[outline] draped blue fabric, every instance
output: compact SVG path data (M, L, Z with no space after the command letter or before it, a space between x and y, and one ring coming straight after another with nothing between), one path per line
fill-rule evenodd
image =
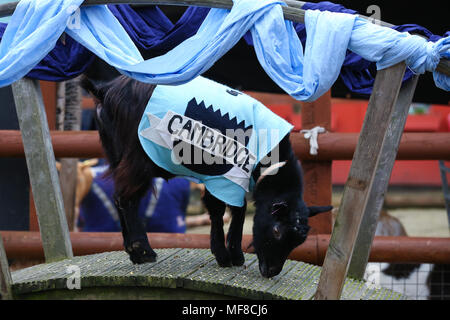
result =
M195 34L209 11L209 8L197 7L188 7L185 12L176 24L173 24L157 6L151 6L139 8L133 8L128 5L108 5L108 7L125 29L137 47L152 56L160 55L173 48L186 39ZM55 48L36 65L31 72L27 74L27 77L41 80L54 81L63 81L76 77L85 71L91 64L94 61L95 55L66 34L65 42L58 40ZM0 40L6 28L7 23L0 23Z
M377 68L375 63L364 59L358 54L348 51L344 62L342 66L340 77L346 86L351 92L360 94L371 95ZM404 25L395 26L394 29L400 32L408 32L412 34L419 34L424 36L430 41L435 42L441 39L441 38L450 36L450 31L445 33L444 36L435 35L427 29L416 24L406 24ZM306 10L315 10L346 13L351 14L358 14L357 11L346 8L341 5L326 1L314 3L306 2L302 9ZM299 37L304 46L306 42L306 33L305 24L295 23L294 26ZM404 77L404 81L411 79L414 74L410 69L407 69Z
M308 34L303 57L303 46L295 32L300 33L301 29L282 19L281 2L268 0L257 1L235 0L233 10L211 9L195 35L179 43L175 36L171 38L164 32L170 25L170 21L162 19L157 23L151 19L144 23L153 32L151 37L158 40L150 44L136 40L142 27L138 22L145 19L134 19L141 15L125 11L124 7L115 7L116 17L103 5L81 9L81 28L65 28L69 16L67 7L80 5L82 0L60 1L39 0L39 3L28 0L22 0L13 16L19 17L12 20L5 32L0 47L0 84L5 85L25 75L49 53L52 48L58 45L58 39L64 30L71 38L62 49L66 59L71 56L77 45L71 40L75 40L123 73L145 82L172 84L178 84L187 82L205 71L232 47L250 30L258 60L272 79L289 94L298 100L313 100L329 88L336 79L343 64L345 68L359 66L367 63L354 56L349 58L345 49L347 43L349 49L367 60L377 62L377 69L385 68L404 59L415 73L434 70L441 56L449 57L450 38L443 38L434 43L425 41L419 37L376 26L354 15L314 11L306 11L305 23ZM165 55L144 61L136 46L160 48L166 36L173 48ZM449 90L450 79L434 71L436 86ZM355 69L361 73L350 71L346 72L366 81L354 88L365 88L370 79L367 72ZM56 68L58 74L67 69L72 76L83 67L72 62L62 68ZM117 17L118 12L123 21L131 20L132 24L124 30ZM343 7L332 5L334 11L346 11ZM153 8L152 14L161 17L159 9Z

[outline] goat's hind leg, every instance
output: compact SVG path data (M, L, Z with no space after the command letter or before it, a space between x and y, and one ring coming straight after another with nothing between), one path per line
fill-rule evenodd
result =
M145 227L138 215L139 199L124 201L119 198L116 198L116 206L118 210L121 224L125 250L129 255L131 261L135 264L139 264L147 262L155 262L157 255L150 246L145 229Z
M231 267L232 265L231 256L225 245L225 237L223 229L224 224L223 222L223 218L225 211L226 206L224 202L218 199L205 190L205 194L202 200L210 216L211 222L211 228L210 239L211 251L214 255L219 266L224 267Z
M232 264L236 266L240 266L244 264L245 260L242 250L242 241L243 227L245 218L246 206L246 201L243 207L236 207L230 206L232 218L227 236L227 248L231 256Z

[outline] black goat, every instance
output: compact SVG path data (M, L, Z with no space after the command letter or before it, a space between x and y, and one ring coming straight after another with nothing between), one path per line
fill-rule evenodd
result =
M153 177L172 178L172 174L156 165L147 155L140 144L137 133L140 120L156 86L140 82L123 75L105 84L96 85L86 77L81 82L82 87L93 95L96 106L96 119L102 144L110 165L109 173L113 177L115 185L115 193L114 197L121 221L125 249L133 263L152 262L156 260L156 254L150 246L143 226L139 223L137 206ZM272 152L279 152L280 162L264 170L260 162L252 173L254 181L258 181L254 190L254 197L256 209L253 231L253 246L258 257L260 273L266 277L273 277L279 273L290 252L305 241L309 230L308 217L332 210L331 206L319 207L307 207L303 200L303 185L301 167L294 155L287 134ZM233 215L226 241L223 229L223 220L226 204L206 190L203 201L211 219L211 250L220 266L243 265L244 259L241 244L246 205L242 207L229 206ZM167 101L168 108L171 101ZM273 169L278 170L275 175Z

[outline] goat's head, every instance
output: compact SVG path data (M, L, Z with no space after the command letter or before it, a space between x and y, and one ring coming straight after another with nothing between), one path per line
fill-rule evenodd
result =
M319 207L315 206L308 207L303 200L302 193L302 178L300 164L295 160L291 160L282 165L274 165L279 173L270 175L262 174L263 179L257 183L255 191L255 200L256 212L254 217L253 234L253 246L259 261L259 267L261 274L265 277L272 277L280 273L285 262L288 256L293 249L301 244L306 240L309 229L308 222L308 218L320 213L329 211L333 208L330 206Z

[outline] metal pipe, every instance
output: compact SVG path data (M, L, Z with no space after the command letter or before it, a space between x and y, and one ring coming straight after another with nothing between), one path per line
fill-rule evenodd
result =
M317 157L309 154L309 142L299 133L293 133L291 136L291 141L295 154L302 160L352 160L353 156L359 137L359 133L326 133L318 135L318 142L319 148ZM450 133L444 132L427 133L422 132L418 133L403 133L397 155L397 160L450 160Z
M163 5L186 6L197 6L218 8L231 9L233 5L232 0L156 0L152 1L146 0L85 0L82 6L92 5L113 4L123 4L146 5ZM287 6L283 6L282 8L285 19L290 21L304 23L305 14L305 10L299 8L305 3L290 0L286 0ZM0 5L0 17L3 17L12 15L19 2L19 1ZM442 58L439 63L436 70L450 77L450 59ZM372 23L377 23L386 27L392 27L392 24L381 21L362 15L357 15L360 17L366 19L371 19Z
M100 158L104 156L99 137L98 131L52 131L51 132L52 143L55 157L62 157L85 158L97 157ZM0 157L24 157L24 152L21 134L19 130L0 130Z
M450 264L450 238L401 237L375 237L369 258L370 262L434 263L441 264ZM44 257L41 238L39 232L21 231L0 231L8 259L40 259ZM121 233L115 232L102 233L82 232L71 232L70 234L73 250L75 256L85 255L109 251L123 251L123 239ZM148 233L148 237L153 248L210 248L210 236L205 234ZM319 265L323 263L331 235L320 234L318 235L310 235L302 245L293 250L289 257L291 259ZM252 252L252 248L246 251L252 239L252 235L243 235L242 249L247 252Z
M352 160L353 154L359 137L359 133L330 133L320 134L318 140L319 145L318 156L313 156L309 154L309 142L298 132L291 133L291 142L295 153L300 160L315 160L319 161L330 160ZM437 133L404 133L402 137L400 146L396 160L450 160L450 133L439 132ZM97 131L51 131L51 136L55 157L74 157L79 158L104 157L103 152ZM22 140L20 131L16 130L0 130L0 157L24 157Z

